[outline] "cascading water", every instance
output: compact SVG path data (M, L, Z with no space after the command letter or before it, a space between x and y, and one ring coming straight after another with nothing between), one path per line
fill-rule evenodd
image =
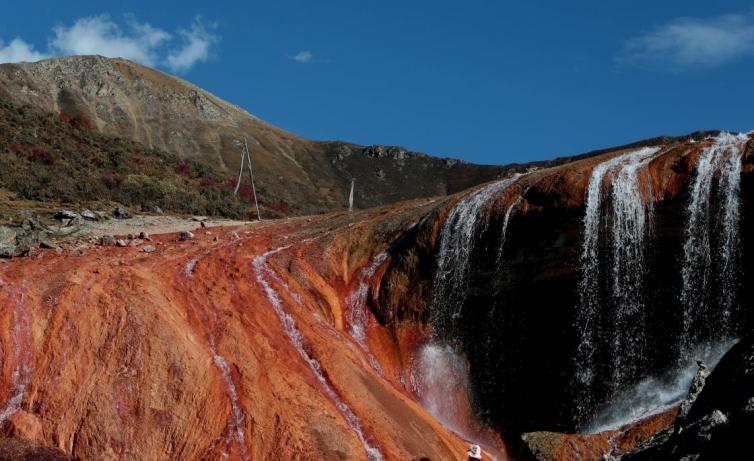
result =
M726 338L734 334L730 320L736 309L736 291L740 282L737 264L740 250L739 239L741 162L743 148L748 139L747 134L720 133L713 145L702 151L690 190L685 240L683 248L682 287L680 298L683 309L683 328L681 342L681 353L685 358L695 345L706 337ZM716 186L719 206L715 207L711 199ZM715 273L718 280L716 293L711 293ZM722 307L722 313L715 308L718 302ZM719 235L711 236L719 228Z
M658 152L658 147L648 147L622 154L600 164L593 169L587 191L582 252L580 257L581 277L579 283L579 303L576 319L577 329L581 334L576 353L576 377L580 389L578 413L585 413L593 404L593 387L595 380L595 354L600 347L610 351L611 375L609 386L614 392L623 382L626 375L636 370L642 357L642 331L643 317L642 286L644 274L644 240L647 229L647 207L644 200L647 195L640 188L638 174ZM604 181L609 175L613 177L610 197L612 201L612 263L610 288L612 292L611 309L603 309L605 300L601 297L600 244L600 229L603 218L602 211ZM611 330L603 334L604 323L610 324ZM608 344L599 344L606 339L610 339ZM608 322L603 322L603 316L609 317Z
M584 432L593 434L622 427L628 424L671 409L687 397L690 385L698 370L697 359L702 359L709 369L713 369L724 355L733 345L735 341L724 341L704 344L695 348L691 356L696 358L685 360L669 373L661 376L650 376L642 379L626 389L622 390L611 399L611 404L597 413L595 417L586 428Z
M450 334L459 318L466 298L470 268L470 261L478 225L481 219L486 219L486 213L491 201L510 186L519 176L519 175L492 183L458 202L450 212L441 231L439 247L437 254L437 265L432 300L431 321L436 337L446 336Z
M511 186L521 175L516 175L488 185L458 202L450 212L443 226L440 237L430 316L433 332L433 339L419 348L413 362L411 375L414 390L423 406L450 430L466 439L477 439L471 426L473 418L468 396L468 369L456 342L455 329L460 319L468 288L472 255L479 237L486 232L490 223L490 211L495 200ZM507 209L501 225L500 245L497 252L502 252L506 236L506 231L513 212L521 200L520 196Z
M296 325L292 316L286 311L278 292L272 285L268 277L275 279L275 272L266 265L270 256L291 248L291 244L267 252L254 258L252 265L255 272L257 282L263 289L267 298L276 314L285 333L289 340L303 360L310 368L324 393L334 404L358 438L366 452L369 461L383 461L383 456L378 447L372 445L363 432L360 420L346 403L342 399L325 377L320 364L305 348L303 335Z
M381 368L378 362L371 352L367 343L367 331L369 315L367 307L367 297L369 293L370 281L379 267L387 260L388 252L382 252L375 257L370 264L363 268L358 277L358 284L356 289L347 296L346 301L349 307L349 333L365 354L374 370L381 376L383 375Z
M512 202L506 211L501 228L500 243L498 247L497 258L497 264L499 268L503 263L503 252L506 240L508 226L513 213L522 203L525 195L529 188L527 188Z

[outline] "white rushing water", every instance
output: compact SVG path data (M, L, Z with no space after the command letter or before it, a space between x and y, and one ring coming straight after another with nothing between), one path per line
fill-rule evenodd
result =
M730 335L730 320L739 279L736 263L740 249L739 241L741 156L743 147L749 136L745 134L720 133L713 145L705 149L700 156L690 190L690 198L687 214L686 234L683 248L682 285L680 297L683 309L683 326L681 352L685 356L701 339L701 334L711 332L719 336ZM707 300L714 276L720 281L715 298L721 301L723 312L718 312ZM712 200L716 177L717 183L719 209L716 214ZM722 229L721 235L716 235L719 244L713 249L711 234Z
M420 398L423 407L445 426L457 432L463 431L461 419L465 416L458 413L464 408L469 406L466 400L467 384L467 368L463 359L450 345L431 342L420 347L412 368L412 380L414 391Z
M600 333L600 316L607 313L600 295L600 229L603 217L602 210L604 183L609 174L614 175L611 190L613 221L611 232L613 240L611 286L616 292L617 305L611 318L616 329L610 332L611 357L615 360L611 388L623 378L618 370L625 366L621 353L638 345L630 335L623 336L618 327L626 324L640 312L638 301L641 297L643 274L643 244L647 223L647 212L637 177L638 173L660 150L656 147L647 147L614 157L596 166L591 174L586 196L583 243L580 259L579 303L576 322L581 336L577 351L577 378L580 384L585 387L585 395L589 395L589 389L594 380L594 355L599 345L596 341L606 336Z
M506 211L503 221L501 229L500 241L496 261L499 268L503 263L503 252L507 236L507 231L513 212L519 207L523 200L524 196L528 190L527 188L512 202Z
M518 179L519 174L493 183L460 200L450 212L441 230L437 259L437 265L432 300L431 321L436 334L445 335L458 318L466 298L471 257L477 226L481 219L487 219L487 209L492 201Z
M702 359L710 370L714 368L728 350L736 343L732 339L719 342L706 344L696 347L690 355L694 359L687 359L670 372L662 376L651 376L643 379L634 385L620 392L613 398L608 407L599 412L585 431L591 434L619 428L625 425L668 410L682 402L687 396L692 381L698 370L696 359Z
M381 376L384 376L381 367L369 348L367 341L367 332L369 317L369 312L367 306L367 298L369 294L371 280L379 267L388 259L388 252L382 252L375 257L369 264L360 271L357 281L357 288L348 294L346 301L349 307L349 331L350 335L359 346L367 357L373 369Z
M371 444L364 434L359 418L355 415L351 409L341 398L325 377L319 362L308 353L304 345L304 339L303 335L296 325L294 318L286 310L277 290L272 286L270 279L276 277L275 272L266 265L269 257L290 248L291 244L267 252L254 258L253 265L257 281L264 291L267 298L276 314L287 337L300 356L310 368L324 393L334 404L358 438L366 452L369 461L380 461L384 459L378 447Z

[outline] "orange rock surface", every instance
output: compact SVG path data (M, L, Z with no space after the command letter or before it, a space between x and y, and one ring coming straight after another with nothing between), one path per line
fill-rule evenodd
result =
M364 272L393 241L424 216L433 215L432 232L422 237L433 243L452 200L421 200L363 211L261 223L239 228L211 228L189 241L180 241L175 234L153 236L156 251L148 254L134 247L91 247L81 256L51 252L0 263L0 420L5 435L55 449L75 459L90 459L391 460L464 460L467 442L437 422L418 402L410 381L410 359L430 328L421 319L427 303L426 285L413 286L411 268L416 256L404 255L402 270L386 271L392 257ZM612 153L523 176L519 188L527 187L553 207L581 207L591 168ZM706 142L671 145L649 165L648 174L655 195L677 195L689 174L688 164ZM498 460L507 458L501 438L468 417L468 423ZM354 298L361 287L369 300L356 307L366 309L363 339L354 334ZM619 439L618 444L634 445L656 431L654 427ZM499 210L504 210L516 194L503 194ZM524 214L532 210L525 200L520 207ZM388 295L380 291L387 283L392 284Z

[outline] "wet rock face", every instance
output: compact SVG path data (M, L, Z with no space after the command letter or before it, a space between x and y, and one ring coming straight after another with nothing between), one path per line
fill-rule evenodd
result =
M517 182L524 197L508 221L502 257L497 257L506 212L516 195L500 195L485 224L476 229L469 259L468 288L454 323L457 327L451 341L464 352L470 367L470 396L479 415L493 426L506 429L572 431L582 426L614 392L614 361L631 360L635 368L619 378L623 388L648 375L658 375L674 367L683 347L683 308L679 300L691 185L702 150L713 144L709 141L663 145L638 179L652 194L644 199L652 204L644 243L642 299L641 356L624 357L610 349L611 338L619 334L610 315L600 315L590 327L596 329L599 342L592 356L593 383L586 403L577 378L577 349L584 337L577 324L586 192L590 176L595 166L619 154L613 153L530 174ZM384 319L392 315L392 321L430 322L432 305L427 297L421 303L410 289L400 289L401 285L422 287L419 291L426 294L431 270L427 268L427 257L436 259L441 225L455 202L451 202L436 216L421 225L420 231L399 257L393 259L381 283L379 311ZM604 307L613 304L612 199L608 178L602 187L604 196L600 209L598 261L601 276L597 284L597 295ZM745 150L740 195L741 281L754 274L752 246L747 241L754 233L754 178L751 166L752 152ZM738 310L732 323L739 332L752 329L754 317L749 310ZM747 307L754 299L754 287L743 285L737 289L736 303ZM709 292L718 293L727 288L723 280L711 278ZM698 337L716 339L715 332L701 329ZM714 198L709 213L716 216L721 205ZM722 237L713 232L710 238L713 250Z
M686 416L678 419L673 427L671 436L657 443L650 443L621 458L625 461L643 461L692 459L701 461L723 459L738 459L749 451L749 439L754 422L754 412L752 408L754 400L754 337L748 336L729 351L711 373L698 397L694 402Z

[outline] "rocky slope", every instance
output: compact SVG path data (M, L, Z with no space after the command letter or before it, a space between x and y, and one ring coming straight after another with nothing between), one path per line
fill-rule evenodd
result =
M748 452L748 438L754 425L754 337L749 336L733 347L706 380L699 394L690 405L687 414L681 416L672 427L648 442L643 446L621 458L626 461L648 461L692 459L697 460L736 459Z
M366 147L340 142L317 142L302 138L273 126L187 82L128 61L94 56L76 56L46 60L35 63L0 64L0 98L16 105L31 107L70 119L83 119L96 130L144 144L147 149L156 149L175 154L181 159L207 163L223 172L226 182L236 177L240 160L240 143L247 137L256 169L257 183L262 201L295 214L309 214L346 208L351 178L357 182L355 207L362 208L413 198L453 193L496 177L507 169L499 167L474 165L451 159L440 159L394 147L374 146Z
M498 181L446 198L422 199L357 212L257 223L245 227L197 229L195 240L167 234L130 247L97 246L81 251L43 252L35 257L0 262L1 333L0 420L10 450L55 449L54 454L81 459L409 459L462 460L468 440L482 444L486 458L530 460L519 433L538 431L539 459L597 459L607 451L629 450L671 422L675 400L650 402L623 398L623 393L664 371L676 379L685 359L696 359L696 350L685 345L740 335L752 330L751 300L752 286L725 284L715 276L701 282L716 297L723 291L735 294L726 314L721 303L688 307L679 302L685 271L695 246L687 243L695 197L708 197L705 226L712 268L724 275L733 266L744 281L751 273L752 200L754 192L754 143L748 137L723 135L713 139L659 140L655 146L617 150ZM622 235L612 226L627 216L644 219L641 264L625 266L646 275L635 282L646 296L642 310L628 309L611 291L636 271L612 270L618 257L611 252ZM583 297L592 211L597 217L598 297L607 308L592 313ZM610 427L594 435L562 436L541 431L590 431L587 423ZM727 253L730 264L718 266L721 241L741 252ZM598 418L606 405L626 422ZM662 394L654 384L638 388L641 395ZM740 198L735 219L726 214L733 197ZM713 323L724 314L734 320L727 325ZM626 375L611 374L617 362ZM622 326L633 319L642 330ZM641 341L622 344L626 334ZM582 345L596 345L587 355Z

